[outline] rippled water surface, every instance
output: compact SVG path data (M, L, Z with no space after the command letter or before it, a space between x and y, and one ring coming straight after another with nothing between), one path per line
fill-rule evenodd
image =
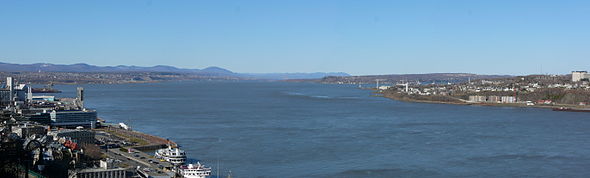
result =
M226 173L231 170L233 177L461 177L586 177L590 172L590 113L578 113L556 112L544 109L448 105L437 104L405 103L372 96L370 91L357 89L356 86L303 83L265 82L196 82L192 81L147 84L99 85L86 85L86 105L99 110L99 116L111 122L125 122L130 124L134 129L174 140L188 152L189 156L215 168L219 162L221 172ZM61 95L74 96L75 86L56 86L65 91Z

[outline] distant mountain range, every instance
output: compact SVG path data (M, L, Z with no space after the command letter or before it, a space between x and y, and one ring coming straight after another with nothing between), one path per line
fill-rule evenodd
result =
M174 66L159 65L150 67L132 66L121 65L117 66L96 66L83 63L73 64L54 64L46 63L24 64L18 64L4 63L0 62L0 72L103 72L107 73L120 72L166 72L191 74L205 76L220 76L235 77L251 79L279 80L290 79L316 79L331 76L350 76L346 73L267 73L235 73L226 69L218 67L210 67L203 69L188 69L173 67Z

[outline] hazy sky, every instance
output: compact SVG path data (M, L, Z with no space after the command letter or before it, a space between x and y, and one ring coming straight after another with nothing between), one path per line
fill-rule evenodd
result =
M83 63L98 65L130 65L149 66L162 64L186 68L203 68L209 66L218 66L237 72L347 72L353 74L427 73L434 72L464 72L491 74L567 73L572 70L590 70L590 1L574 1L506 0L480 1L474 0L456 1L434 0L430 1L410 0L406 1L316 0L222 1L218 0L206 1L189 0L185 1L108 0L90 1L83 0L67 1L33 1L8 0L0 2L0 62L31 63L44 62L64 64Z

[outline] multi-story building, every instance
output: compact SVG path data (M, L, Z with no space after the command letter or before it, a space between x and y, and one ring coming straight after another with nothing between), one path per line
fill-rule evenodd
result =
M76 172L71 173L69 177L72 178L126 178L126 170L128 169L122 168L107 169L101 168L97 168L95 169L86 169L80 170Z
M501 98L498 96L488 96L488 102L493 102L497 103L501 101Z
M32 99L32 89L30 85L24 84L17 84L13 78L11 77L7 77L7 82L6 80L5 88L0 89L0 106L7 106L11 104L12 102L17 101L24 102Z
M65 137L70 139L78 144L93 144L95 141L95 134L94 132L89 130L69 129L62 129L64 130L59 130L50 132L48 135L52 135L55 137Z
M37 112L39 113L26 114L25 117L26 118L30 121L31 121L46 125L50 125L51 123L51 118L50 113L49 113Z
M107 160L101 160L100 163L100 168L84 169L76 171L71 171L69 178L125 178L127 169L123 168L118 168L114 166L114 160L109 158L105 159Z
M485 96L481 96L475 95L477 96L469 96L469 101L471 102L475 102L479 103L483 102L487 102L487 97Z
M10 93L10 90L4 89L0 89L0 106L6 106L10 105L10 95L11 97Z
M12 126L12 132L16 133L19 136L23 138L29 137L32 135L45 135L47 131L47 128L43 126L39 125L29 124L22 124L24 125L20 125Z
M573 71L572 74L572 80L573 82L577 82L585 79L589 79L590 77L590 73L589 75L587 71Z
M517 102L517 98L513 96L501 96L501 102L504 103L515 103Z
M90 110L84 109L82 110L69 110L57 111L53 111L50 113L51 123L52 126L65 127L75 127L79 126L88 127L94 127L96 123L97 119L97 112L94 110Z
M14 92L15 96L14 96L16 101L23 101L23 102L31 99L32 95L31 87L29 85L25 84L19 84L15 86L14 87Z

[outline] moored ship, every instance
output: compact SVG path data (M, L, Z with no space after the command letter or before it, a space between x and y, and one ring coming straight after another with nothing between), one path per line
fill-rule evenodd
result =
M196 165L192 164L184 165L179 166L178 169L177 173L185 178L205 178L211 175L211 169L210 167L206 167L199 162L198 161Z
M164 160L169 162L172 164L177 165L181 165L185 163L186 161L186 155L184 151L184 150L179 149L178 147L174 148L173 147L169 145L167 148L161 149L156 150L155 155L156 158Z

